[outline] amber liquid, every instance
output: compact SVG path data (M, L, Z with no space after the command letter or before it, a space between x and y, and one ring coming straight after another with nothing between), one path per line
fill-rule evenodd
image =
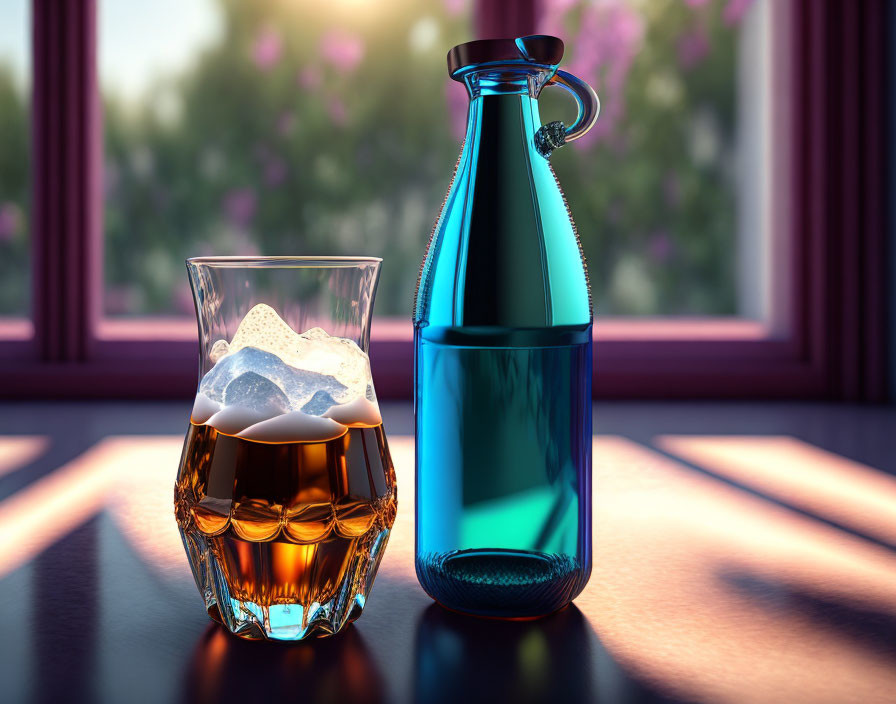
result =
M346 580L363 581L364 563L375 540L393 524L396 507L394 471L382 426L349 429L343 437L323 442L263 443L226 435L209 426L190 424L175 490L177 524L186 535L197 531L204 539L224 579L231 598L264 607L279 604L322 604L332 599L338 590L347 588L358 594L366 591L364 584L346 584ZM213 607L209 606L210 615L220 618Z

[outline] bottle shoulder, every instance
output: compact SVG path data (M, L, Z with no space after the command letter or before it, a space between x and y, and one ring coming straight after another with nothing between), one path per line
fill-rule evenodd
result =
M476 168L476 162L464 164L462 157L435 225L420 271L414 314L415 322L424 321L442 326L463 325L488 325L522 328L589 324L592 318L590 290L585 259L564 197L548 161L536 162L498 182L493 171Z

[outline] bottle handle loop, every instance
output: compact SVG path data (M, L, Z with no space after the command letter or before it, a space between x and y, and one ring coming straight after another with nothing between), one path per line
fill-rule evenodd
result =
M600 109L600 102L594 90L585 82L572 74L558 69L545 86L558 85L570 92L576 101L578 109L577 118L571 126L567 127L560 121L556 121L545 124L536 132L535 139L536 149L541 156L548 158L554 150L581 137L589 131L597 120Z

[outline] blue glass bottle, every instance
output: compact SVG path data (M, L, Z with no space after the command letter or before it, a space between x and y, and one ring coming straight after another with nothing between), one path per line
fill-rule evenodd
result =
M572 219L548 158L552 149L585 133L597 117L598 103L593 91L580 80L558 69L564 45L554 37L536 36L505 40L484 40L457 46L447 55L451 77L466 84L470 98L466 136L456 170L422 264L415 305L416 523L416 572L425 591L445 607L484 616L514 618L537 617L564 607L584 588L591 571L591 302L585 262ZM564 87L576 97L580 115L569 129L558 123L541 126L537 100L540 90L552 83Z

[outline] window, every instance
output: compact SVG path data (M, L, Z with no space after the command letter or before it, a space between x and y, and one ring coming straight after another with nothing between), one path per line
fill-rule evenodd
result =
M189 255L313 252L376 254L386 258L376 314L407 317L421 255L459 147L466 102L464 90L446 78L444 49L470 36L463 8L433 2L423 8L393 1L389 17L317 9L300 3L246 8L213 0L191 3L173 28L168 20L177 5L170 0L134 10L113 2L100 3L100 68L105 118L105 313L110 316L192 315L192 302L181 262ZM770 75L767 40L770 0L740 3L618 0L545 3L540 30L568 38L565 66L598 87L604 111L592 134L552 158L573 209L587 255L598 315L706 315L767 319L764 246L771 233L763 216L769 205L759 187L768 173L769 126L763 119ZM569 110L555 90L544 92L545 113L562 116ZM164 47L151 38L165 33Z
M444 0L423 5L410 0L259 3L199 0L188 7L166 0L127 13L114 2L32 3L32 61L24 61L26 0L0 0L0 77L12 68L13 88L0 96L19 108L0 112L0 200L12 204L15 250L0 240L0 317L25 314L31 289L34 345L19 345L0 329L0 386L7 395L187 396L194 386L195 335L181 259L194 251L314 251L382 254L386 260L370 351L380 396L410 398L412 365L407 312L423 246L458 152L465 101L444 71L444 48L470 37L518 36L542 29L567 36L566 66L595 83L604 103L597 133L552 158L582 231L598 307L595 392L604 396L757 396L880 399L885 389L885 174L887 9L876 3L825 4L791 0L518 0ZM548 90L543 100L543 119L570 119L561 91ZM21 119L28 89L27 65L32 65L30 123ZM148 39L166 35L163 53ZM28 131L37 147L28 163ZM7 123L20 134L8 144Z
M30 77L28 47L29 12L27 0L0 0L0 338L30 337L30 324L25 321L29 314L30 306L29 166L30 138L29 119Z

